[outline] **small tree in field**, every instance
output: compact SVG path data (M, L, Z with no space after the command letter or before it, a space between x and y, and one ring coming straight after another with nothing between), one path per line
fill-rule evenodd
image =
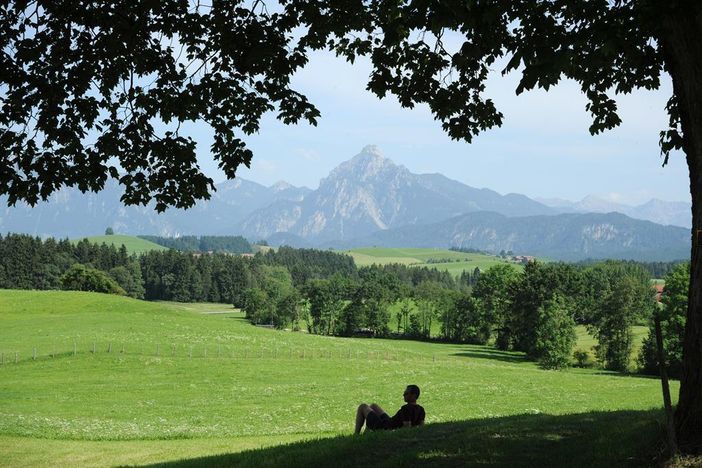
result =
M575 330L575 322L570 311L561 296L555 295L552 299L547 301L544 305L538 308L536 327L535 331L536 339L536 354L540 367L547 369L561 369L569 366L571 359L571 352L576 339Z
M105 235L114 235L114 231L112 227L107 227L105 231Z

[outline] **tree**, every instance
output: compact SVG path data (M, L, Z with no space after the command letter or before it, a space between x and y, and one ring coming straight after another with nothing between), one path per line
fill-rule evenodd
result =
M616 278L608 291L604 291L602 300L589 328L598 339L598 344L595 348L598 359L603 363L605 368L618 371L628 371L633 339L631 329L637 320L650 317L653 295L653 291L647 279L642 279L630 274L624 274Z
M460 294L454 297L451 314L454 319L454 325L452 328L452 333L449 339L457 341L483 345L487 343L491 335L493 325L490 314L486 314L485 309L481 308L476 299L467 294Z
M580 285L580 278L576 268L571 265L559 263L551 263L529 262L525 267L518 280L513 285L510 292L510 310L506 328L507 328L512 346L517 350L523 351L533 358L538 358L537 343L537 330L540 317L539 309L543 307L558 294L562 301L573 302L573 298ZM568 307L571 311L573 306L568 303Z
M536 328L536 354L540 367L547 369L561 369L567 367L570 363L572 349L576 339L575 328L575 322L566 302L560 295L556 294L541 307L539 307Z
M5 156L0 159L0 195L8 195L8 203L37 202L66 184L84 190L101 190L110 176L125 186L124 203L136 204L155 199L157 211L171 205L188 207L198 198L207 198L214 184L197 168L194 141L180 132L180 123L201 118L214 128L213 154L228 177L234 177L239 164L249 165L252 155L238 135L257 132L262 114L277 107L279 119L289 124L303 119L316 124L318 110L289 86L291 75L306 63L308 50L330 48L352 61L359 55L370 55L373 67L367 87L380 97L393 93L405 108L426 103L451 138L470 141L481 131L502 124L503 116L484 92L489 70L496 68L522 75L516 93L537 88L549 89L565 77L578 83L589 102L586 108L593 117L590 133L597 134L621 123L612 93L628 93L637 88L658 89L663 71L672 77L673 95L666 106L670 125L660 133L660 144L666 163L673 149L683 149L689 168L693 222L690 289L683 353L683 373L675 422L681 449L692 452L702 449L702 342L702 252L697 228L702 224L702 67L702 40L702 4L697 0L549 0L508 0L452 2L444 0L390 2L370 0L282 0L280 10L270 13L262 2L253 2L250 8L218 1L210 5L173 0L130 3L127 9L122 2L22 1L0 5L1 89L0 144ZM159 133L153 120L172 125ZM123 174L110 158L118 159Z
M511 306L511 299L510 292L519 275L517 271L513 266L505 264L498 264L479 274L473 288L473 296L477 301L477 305L489 319L497 330L496 346L503 350L508 348L510 336L508 325Z
M133 260L127 267L123 266L118 266L109 270L109 275L121 288L125 290L126 294L132 297L140 299L144 297L144 288L139 263Z
M661 299L661 307L658 312L661 320L664 353L666 360L666 366L668 375L673 378L680 378L682 373L682 348L684 336L686 312L687 308L690 267L688 263L677 265L665 278L665 284ZM639 362L644 373L659 375L658 360L654 324L649 325L649 333L644 341L639 358Z
M114 235L114 231L113 228L109 227L105 229L105 235Z
M437 317L439 304L443 292L441 287L438 283L431 281L424 281L415 287L414 294L415 302L417 306L417 313L420 326L420 336L424 338L430 338L433 320Z

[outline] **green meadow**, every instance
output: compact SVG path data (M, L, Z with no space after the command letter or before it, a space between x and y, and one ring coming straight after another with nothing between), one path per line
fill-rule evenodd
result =
M1 290L0 297L0 458L6 466L135 465L158 463L177 466L291 466L381 464L392 466L426 464L434 466L584 466L641 465L654 459L661 438L660 383L654 379L610 373L594 369L544 371L518 353L497 351L491 347L376 339L333 338L251 326L238 311L225 304L151 303L122 297L82 292ZM427 425L420 429L352 436L353 415L358 402L377 402L392 413L402 404L402 389L410 382L422 387L421 401L427 412ZM672 382L673 394L677 396L678 383Z
M168 250L167 248L147 240L132 236L115 234L113 235L105 235L86 237L89 242L96 244L114 245L116 248L120 248L124 244L129 254L140 254L155 250ZM84 238L72 240L76 243Z
M464 271L472 272L477 267L484 271L494 265L507 263L521 269L521 265L509 262L497 256L483 254L458 252L445 249L417 248L391 248L369 247L353 249L346 252L354 258L355 263L359 266L366 266L374 264L380 265L394 263L416 266L422 266L447 271L456 276L460 275Z

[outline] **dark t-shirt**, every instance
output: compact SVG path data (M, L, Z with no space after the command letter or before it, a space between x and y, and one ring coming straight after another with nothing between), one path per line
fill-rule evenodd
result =
M411 426L417 426L424 422L425 416L425 412L422 406L417 404L404 404L399 410L388 422L387 429L395 429L403 427L403 422L407 421L411 422Z

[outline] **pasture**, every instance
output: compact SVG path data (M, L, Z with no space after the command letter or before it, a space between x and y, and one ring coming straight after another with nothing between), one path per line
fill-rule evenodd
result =
M592 370L544 371L518 353L496 351L490 347L389 340L333 338L253 327L231 305L152 303L121 297L82 292L1 290L0 301L0 460L9 466L96 465L167 463L207 466L214 463L257 466L331 464L347 466L373 461L366 449L382 454L388 465L425 463L450 466L476 464L520 466L535 460L544 466L566 460L574 466L606 466L613 461L632 463L650 457L660 434L660 385L658 380ZM359 438L351 436L353 412L360 401L376 401L392 412L401 404L401 393L406 383L418 383L423 392L420 402L427 410L427 427L407 432L369 434Z
M113 245L118 249L123 245L125 246L129 254L137 254L137 255L154 250L168 250L167 248L147 240L132 236L115 234L113 235L105 235L86 237L86 239L91 243L101 245L99 244ZM71 240L76 243L84 238Z
M483 254L458 252L446 249L416 248L391 248L370 247L353 249L346 252L354 258L355 263L359 266L368 266L374 264L380 265L393 263L397 263L414 266L422 266L450 272L453 276L458 276L464 271L472 272L477 267L484 271L494 265L507 263L521 270L522 266L505 260L497 256Z

